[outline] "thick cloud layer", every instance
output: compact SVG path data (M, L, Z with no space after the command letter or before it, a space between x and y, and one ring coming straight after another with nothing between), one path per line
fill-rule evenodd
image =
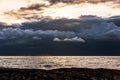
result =
M38 30L34 31L29 29L23 30L19 28L14 28L16 29L11 28L5 29L4 29L0 31L0 40L8 41L6 42L9 43L9 40L17 41L15 42L17 43L13 42L15 44L19 43L18 44L20 43L21 45L23 41L23 45L25 43L29 43L29 41L34 40L32 41L37 40L41 40L39 41L43 40L47 40L47 41L51 40L51 41L56 37L58 37L62 39L66 38L70 38L75 36L75 33L73 32L66 32L62 31L61 33L61 31L53 30L46 30L48 31Z
M119 55L120 51L120 26L119 22L120 20L119 16L116 16L104 19L100 18L101 17L92 16L88 15L90 16L81 16L80 19L55 19L57 20L48 19L40 20L42 21L24 23L20 25L14 25L8 26L3 23L0 24L0 55Z
M1 23L0 37L0 41L2 41L4 42L0 44L20 44L31 43L28 41L33 41L33 42L37 40L38 41L46 40L47 41L60 41L71 42L69 41L78 42L86 42L86 40L91 40L89 39L98 40L106 40L111 41L111 40L115 41L119 41L120 39L120 32L119 21L120 21L119 17L113 17L105 19L99 18L100 17L90 16L81 16L80 19L66 19L50 20L46 20L30 23L24 23L21 25L15 26L17 25L9 26L5 26L2 24ZM13 39L13 42L9 42L9 40L12 41ZM9 28L6 28L7 27Z
M5 6L0 2L1 6L0 10L0 53L8 53L13 54L20 53L36 54L34 53L41 54L45 54L43 53L50 54L59 54L64 55L64 53L68 55L73 55L74 53L77 55L82 53L83 54L93 53L101 54L108 53L106 54L120 53L120 6L120 1L118 0L67 0L69 1L53 0L15 0L14 5L9 8L9 7L4 9ZM5 1L8 1L8 5L12 5L11 1L7 0ZM7 3L3 0L2 1L2 3ZM21 2L20 4L17 2Z

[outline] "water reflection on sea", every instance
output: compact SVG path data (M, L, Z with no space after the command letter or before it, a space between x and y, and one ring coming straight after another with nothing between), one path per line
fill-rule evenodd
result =
M35 69L48 69L63 68L70 68L74 67L79 68L102 68L115 69L119 69L120 71L120 56L1 56L0 59L0 67L11 68L27 68L32 69L30 68Z

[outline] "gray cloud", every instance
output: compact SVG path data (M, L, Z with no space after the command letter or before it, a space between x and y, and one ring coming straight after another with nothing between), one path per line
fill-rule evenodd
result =
M71 38L75 36L76 34L73 32L60 31L54 30L47 30L45 31L41 30L37 30L35 31L31 29L27 29L23 30L19 28L6 28L8 29L4 29L0 30L0 43L2 41L4 42L0 44L2 45L6 45L15 44L24 44L29 43L30 45L29 41L32 41L41 40L39 41L44 40L51 41L56 37L60 38L61 39L67 38Z
M76 4L85 3L91 3L95 4L100 3L111 2L116 3L120 3L120 1L118 0L48 0L49 2L53 4L61 2L71 3L75 4L78 3Z
M77 42L87 42L85 41L90 39L97 40L115 40L119 41L120 39L120 33L119 20L120 22L119 16L109 17L111 18L104 19L94 16L88 15L90 16L81 16L81 18L79 19L64 19L50 20L44 20L36 22L28 23L23 23L22 25L18 25L6 26L2 23L0 25L0 40L1 46L4 45L22 44L30 44L37 41L39 42L43 40L50 41L63 41L68 42L72 41Z
M94 25L96 24L101 25L101 23L105 22L106 23L113 23L118 26L120 26L120 22L119 24L120 18L117 16L112 17L104 19L103 19L99 17L88 15L90 16L81 16L80 19L61 19L51 20L45 19L41 21L29 23L23 23L23 25L19 28L23 29L27 29L40 30L38 29L43 30L54 30L65 31L69 31L78 32L85 29L90 28Z
M37 4L33 4L27 7L22 7L21 6L20 11L31 10L42 10L42 7L48 7L44 4L40 4L36 3Z
M49 19L51 20L47 19L43 19L42 21L34 22L30 23L32 22L28 23L23 23L23 26L22 24L21 29L30 29L39 30L37 29L46 30L53 30L66 31L70 31L79 32L79 31L84 29L89 28L93 25L92 24L96 23L100 24L103 20L104 22L104 20L98 17L89 15L90 16L81 16L80 19L68 19L62 18L64 19L57 19L53 20Z

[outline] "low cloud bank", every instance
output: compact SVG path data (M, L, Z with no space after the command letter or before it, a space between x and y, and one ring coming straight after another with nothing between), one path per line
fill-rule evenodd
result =
M0 28L0 41L2 41L4 42L0 44L12 44L12 42L9 42L13 40L15 45L16 44L18 43L21 44L29 43L29 41L33 41L34 42L35 40L42 41L40 40L53 41L62 41L66 42L70 41L75 42L87 42L85 41L90 39L97 40L112 40L119 41L120 39L120 29L119 24L118 22L120 21L119 17L113 17L106 19L102 19L98 17L92 16L83 16L79 19L64 19L48 20L44 20L36 22L28 23L23 23L22 25L18 25L6 26L5 25L1 23Z

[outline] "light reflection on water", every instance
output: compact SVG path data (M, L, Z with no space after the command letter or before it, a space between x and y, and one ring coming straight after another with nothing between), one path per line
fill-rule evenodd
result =
M73 67L82 68L102 68L115 69L119 69L120 71L120 56L103 56L105 57L101 56L2 56L4 57L0 57L0 67L11 68L27 68L42 69L48 69L63 68L69 68Z

